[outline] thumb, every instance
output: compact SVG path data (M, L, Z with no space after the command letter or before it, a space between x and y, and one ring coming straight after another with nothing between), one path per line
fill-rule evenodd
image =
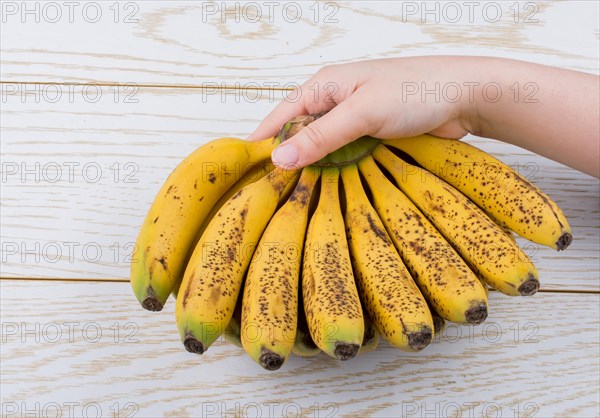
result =
M274 150L272 154L272 160L275 165L285 169L299 168L314 163L334 151L362 136L370 134L369 129L370 124L367 117L368 112L363 110L364 106L353 97L339 104L323 116L306 126L297 133Z

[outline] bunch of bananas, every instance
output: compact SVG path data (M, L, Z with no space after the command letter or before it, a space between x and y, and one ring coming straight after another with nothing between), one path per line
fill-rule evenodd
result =
M482 151L463 142L426 136L393 140L361 138L302 170L285 170L271 166L269 157L274 147L319 116L300 116L287 123L277 137L253 143L231 138L218 139L200 147L175 168L159 192L141 228L131 268L131 285L144 309L160 311L171 293L176 297L176 321L183 344L189 352L202 354L221 336L245 349L252 359L269 371L280 368L292 352L303 357L323 352L345 361L376 347L381 334L391 345L406 350L423 350L447 321L475 324L485 321L488 311L488 286L508 295L533 295L540 288L537 269L515 242L513 231L530 240L562 251L572 242L570 228L559 206L514 170Z

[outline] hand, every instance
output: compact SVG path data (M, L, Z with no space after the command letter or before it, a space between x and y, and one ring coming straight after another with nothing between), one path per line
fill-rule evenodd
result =
M272 154L273 163L284 168L297 168L310 164L359 137L367 135L380 138L400 138L427 133L445 138L460 138L469 133L479 136L498 139L524 148L600 178L600 78L594 75L515 60L486 57L434 56L374 60L324 67L272 111L248 139L259 140L275 135L287 121L301 114L328 112L278 147Z
M272 158L276 165L286 168L298 168L315 162L329 153L362 136L368 135L380 138L407 137L425 133L450 138L462 138L469 130L462 117L464 101L434 100L422 100L421 86L445 85L464 79L467 57L417 57L366 61L325 67L320 70L274 109L248 139L259 140L275 135L287 121L298 115L325 112L329 112L303 129L274 151Z

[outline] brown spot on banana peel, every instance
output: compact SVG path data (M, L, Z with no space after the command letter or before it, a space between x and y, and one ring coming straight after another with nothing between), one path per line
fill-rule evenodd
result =
M379 238L387 242L389 241L389 239L386 232L381 229L375 222L372 217L370 213L367 213L367 218L369 225L371 229L376 235Z
M213 287L211 290L209 298L210 301L216 303L219 299L221 295L221 286L220 285Z
M183 296L182 304L184 308L186 307L189 296L191 289L191 285L192 287L193 280L189 280L187 284L187 286ZM194 278L195 276L195 272L197 271L193 270L190 276L190 277Z
M298 183L295 190L294 191L290 197L289 200L293 202L298 201L302 205L307 205L308 203L308 199L309 199L311 195L311 191L306 185L299 183Z
M167 264L164 256L163 256L159 259L157 259L157 260L162 266L165 271L167 271Z

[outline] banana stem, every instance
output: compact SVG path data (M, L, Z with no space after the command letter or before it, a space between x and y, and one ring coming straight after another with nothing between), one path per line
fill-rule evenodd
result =
M331 153L313 165L319 167L340 167L345 165L354 164L372 153L375 148L381 141L371 137L361 137ZM295 135L301 130L317 119L323 116L326 112L314 114L297 116L286 123L282 128L279 134L276 138L280 143L285 141Z

